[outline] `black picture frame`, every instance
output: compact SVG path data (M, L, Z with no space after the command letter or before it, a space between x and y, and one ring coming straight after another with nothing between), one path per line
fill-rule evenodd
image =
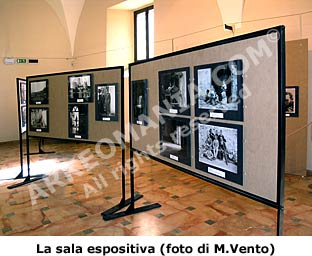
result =
M195 168L205 172L222 178L240 185L243 185L243 126L235 124L227 123L212 122L196 120L195 125Z
M49 132L49 108L43 107L45 108L40 108L30 107L29 110L29 123L30 121L29 128L30 126L29 130L35 132Z
M49 104L49 95L48 80L46 79L42 80L32 81L29 82L29 104L32 105L42 105Z
M17 78L17 90L18 108L18 116L20 127L19 126L19 131L21 134L25 133L27 128L26 112L27 108L26 110L27 103L26 105L27 95L27 91L26 80L24 79Z
M160 141L160 155L175 161L186 165L191 166L191 137L190 118L173 117L173 116L160 115L159 125Z
M68 107L68 134L69 138L82 139L88 139L88 104L69 104Z
M285 113L286 117L299 117L299 86L288 86L286 87L285 100Z
M22 134L26 132L27 126L26 111L27 111L26 104L25 106L21 106L20 109L20 120L21 132Z
M21 79L18 80L19 96L19 100L20 106L25 106L26 104L26 81Z
M166 113L184 115L190 115L191 111L190 110L190 95L189 91L190 79L190 68L188 67L181 68L168 70L159 71L158 75L159 85L159 113Z
M71 103L78 103L93 102L93 74L79 74L81 75L76 75L68 76L68 102Z
M96 121L118 121L118 83L114 83L110 84L100 84L96 85Z
M243 108L243 61L239 59L229 61L207 64L194 67L195 97L195 115L198 116L208 113L210 118L215 118L228 120L243 121L244 117Z
M143 80L139 80L131 81L132 102L132 123L138 125L142 125L147 126L148 124L148 81L149 80L145 79Z

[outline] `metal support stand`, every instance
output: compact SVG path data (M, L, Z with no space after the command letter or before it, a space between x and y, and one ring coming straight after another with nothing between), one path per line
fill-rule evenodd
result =
M47 176L43 174L35 175L30 175L30 162L29 155L31 154L26 154L27 156L27 176L24 176L23 173L23 157L22 146L22 142L20 139L20 147L21 165L21 171L15 179L23 179L24 177L24 181L21 182L16 184L11 185L6 188L11 189L13 189L21 186L26 185L33 182L41 179L47 177ZM29 152L29 138L28 135L26 140L27 142L27 152Z
M30 175L30 169L29 144L29 139L28 132L27 130L26 138L26 142L27 154L26 152L27 158L27 176L25 177L23 175L23 167L21 173L16 177L25 178L22 182L15 184L12 185L7 187L8 189L12 189L34 182L43 178L47 177L47 176L43 174L37 175ZM21 166L23 166L23 159L22 157L23 153L21 151ZM22 142L20 142L20 145L22 145Z
M21 170L19 174L14 178L17 179L23 179L25 180L21 182L7 187L7 189L13 189L33 182L41 179L47 177L47 176L43 174L35 175L30 175L30 159L29 154L30 156L29 150L30 146L29 145L29 141L28 128L27 126L26 133L26 147L27 165L27 176L24 176L24 168L23 161L24 163L23 154L23 148L22 131L20 125L19 126L19 131L20 151L20 158ZM20 103L19 101L20 97L19 92L19 88L17 89L18 105L18 117L19 123L21 122ZM26 89L26 109L28 109L28 94ZM26 111L26 121L28 124L29 116L28 111ZM41 148L41 144L44 142L40 140L39 143L39 151L43 152Z
M282 236L283 234L283 228L284 212L284 207L280 206L282 207L279 207L278 211L277 222L277 234L278 236Z
M56 152L54 151L49 151L47 152L42 149L42 147L44 144L44 140L43 138L39 138L38 145L38 152L29 153L29 155L33 155L44 154L51 154Z
M14 178L14 180L17 179L21 179L26 178L27 180L30 176L31 178L34 177L40 177L43 175L30 175L24 176L24 166L23 162L24 164L23 153L23 145L22 134L20 131L19 136L20 152L20 160L21 170L19 174ZM27 155L26 153L25 155Z
M134 161L132 147L132 138L131 125L130 128L130 189L131 194L130 198L126 199L126 189L125 164L126 160L125 149L125 141L124 134L125 130L124 117L123 111L122 111L120 128L121 134L122 158L122 197L120 203L113 207L101 213L103 220L107 221L110 220L130 215L142 212L161 207L161 205L157 203L158 204L153 204L137 208L135 208L135 201L136 201L143 197L143 195L135 192L134 189L135 185L134 184L135 180L134 179ZM124 92L124 87L123 82L121 83L121 94L123 98ZM129 112L131 113L131 97L129 97ZM124 102L122 97L121 103L121 109L124 110ZM121 81L124 79L123 75L124 71L122 66ZM127 206L129 207L124 211L119 211ZM130 118L131 121L131 114Z
M129 199L125 200L125 181L124 166L124 162L123 160L122 179L122 194L123 192L122 198L119 204L109 209L102 213L103 219L104 220L106 221L126 216L143 212L161 207L161 205L157 203L137 208L135 206L135 201L136 201L143 197L143 195L136 193L134 189L134 181L135 183L134 175L134 171L133 152L134 151L130 150L130 188L131 196ZM120 210L129 205L129 206L125 211L117 212Z

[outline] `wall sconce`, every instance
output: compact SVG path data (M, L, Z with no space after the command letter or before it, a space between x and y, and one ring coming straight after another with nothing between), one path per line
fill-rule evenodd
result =
M231 30L234 34L234 30L233 26L232 26L225 24L224 23L224 28L227 30Z

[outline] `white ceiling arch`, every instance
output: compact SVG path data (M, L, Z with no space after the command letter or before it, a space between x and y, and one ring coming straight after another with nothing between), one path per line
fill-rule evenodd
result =
M85 0L45 0L51 7L54 11L60 20L61 23L64 27L67 33L69 39L71 50L72 57L74 54L74 50L76 34L79 21L85 2Z

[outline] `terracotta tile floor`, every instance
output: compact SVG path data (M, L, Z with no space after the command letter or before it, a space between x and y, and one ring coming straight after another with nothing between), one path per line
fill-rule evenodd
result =
M17 142L4 143L0 144L0 235L158 235L176 235L180 236L195 235L276 235L276 210L267 206L221 188L152 160L145 160L139 163L136 172L136 191L145 194L143 198L136 202L136 207L158 202L162 207L146 212L109 221L103 221L100 213L119 203L121 190L120 169L121 150L117 147L115 157L108 159L102 159L111 152L109 147L103 146L96 150L95 144L75 143L48 140L45 146L45 150L55 150L55 154L35 155L31 157L31 174L45 173L49 175L46 179L35 182L29 185L10 190L6 187L21 180L8 180L20 173L19 158L19 146ZM285 179L285 204L284 235L312 235L312 177L300 177L287 175ZM79 159L83 157L93 157L87 166ZM37 151L37 144L34 139L31 146L31 152ZM130 182L127 181L127 190Z

